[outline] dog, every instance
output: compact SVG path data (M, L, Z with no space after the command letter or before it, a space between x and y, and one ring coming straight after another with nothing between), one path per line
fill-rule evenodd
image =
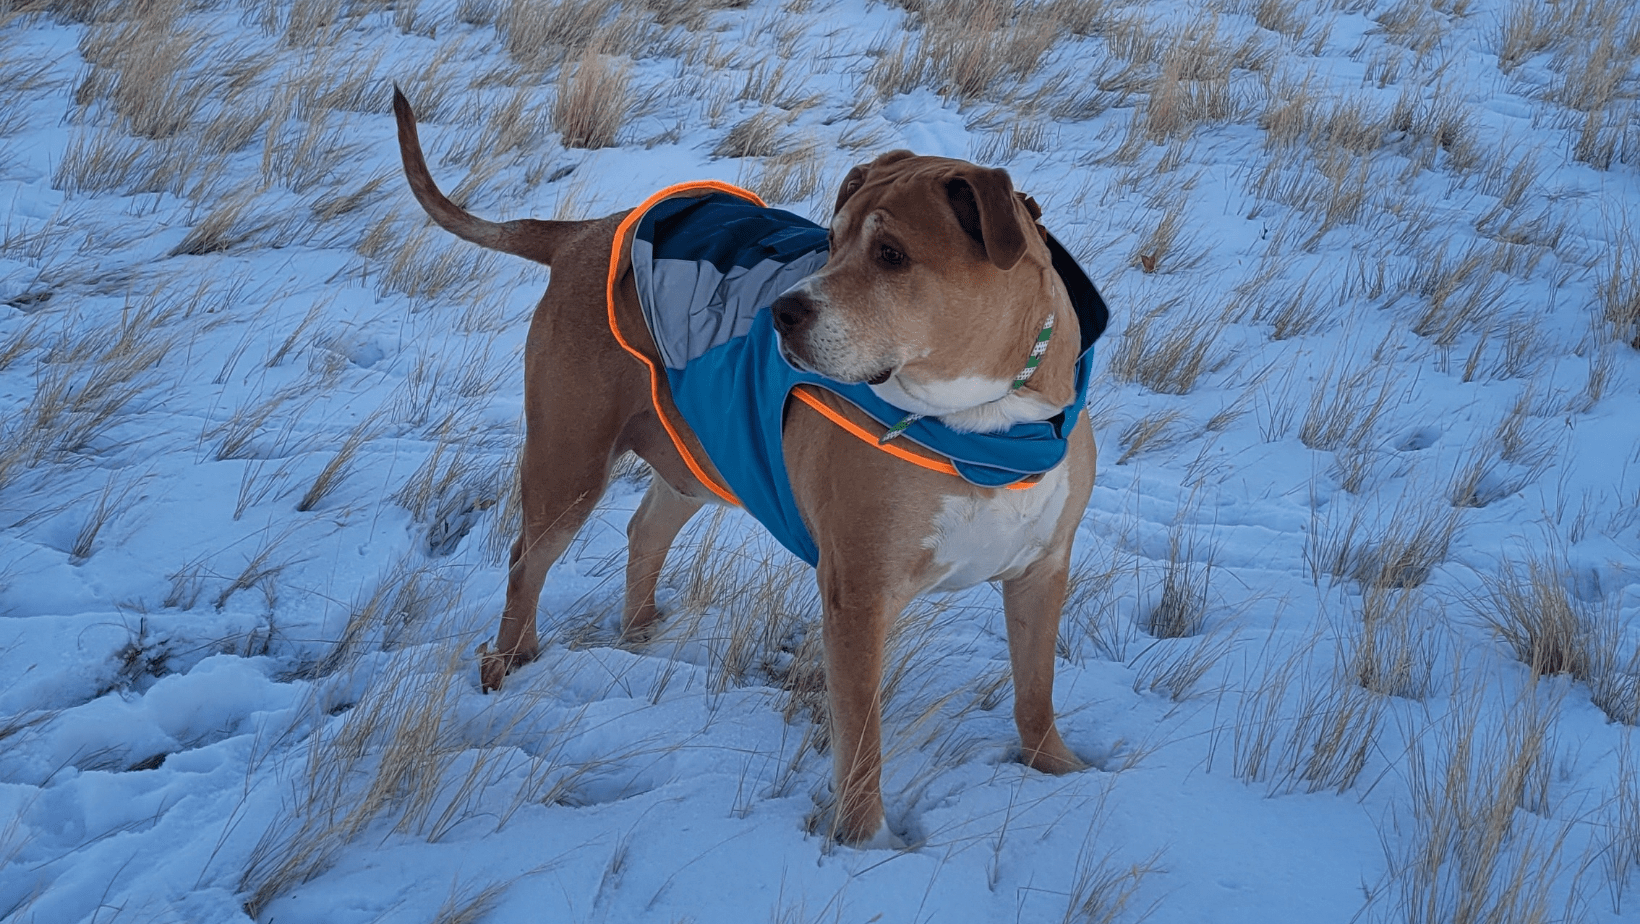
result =
M536 610L546 574L599 501L618 457L633 451L655 474L631 521L621 633L627 641L647 638L659 616L654 591L671 542L695 512L706 503L740 503L817 570L834 772L833 837L868 846L892 843L881 796L880 703L885 641L890 624L916 595L1001 583L1023 764L1054 775L1085 768L1058 732L1052 701L1055 645L1076 529L1093 486L1097 450L1084 407L1093 343L1105 327L1108 310L1080 267L1038 221L1041 209L1000 170L897 150L851 169L839 190L829 230L771 208L725 183L692 184L666 191L637 209L587 221L484 221L441 194L421 152L413 110L395 87L394 107L404 171L415 198L435 223L464 240L552 266L551 278L528 329L524 363L525 443L521 459L522 529L511 551L506 600L494 646L479 648L481 688L497 691L510 671L538 656ZM657 339L652 298L681 272L712 307L681 322L686 334ZM766 376L779 384L742 425L724 423L731 380ZM755 258L683 252L690 240L721 237L725 229L755 237ZM773 464L744 463L750 453L723 449L725 428L761 447ZM727 298L752 306L737 315L722 308L721 291L754 275L751 291ZM723 374L720 354L740 350L761 372ZM682 235L651 239L659 226L687 224Z

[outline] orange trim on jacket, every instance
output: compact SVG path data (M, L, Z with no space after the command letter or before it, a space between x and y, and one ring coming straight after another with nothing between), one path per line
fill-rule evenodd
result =
M799 385L792 389L791 395L809 406L848 433L878 449L919 467L960 478L960 473L950 462L916 453L897 443L882 443L879 436L873 435L862 426L848 419L843 413L828 405L815 392L822 390L815 386ZM1011 490L1021 490L1031 488L1040 481L1040 476L1031 476L1026 479L1005 486Z
M657 416L688 468L702 484L727 503L742 506L731 490L711 477L690 451L674 424L662 410L660 398L661 371L652 359L631 345L621 332L616 315L616 295L621 257L631 231L649 209L665 199L694 192L722 192L744 198L762 207L768 207L755 193L724 182L707 180L682 183L666 187L647 198L621 221L615 233L606 284L607 323L618 343L630 354L642 362L649 371L652 403ZM816 387L800 385L792 389L791 395L809 406L843 430L880 450L925 469L960 478L960 472L946 459L925 456L893 443L886 444L814 394ZM1010 490L1028 489L1040 481L1040 476L1031 476L1006 486Z
M720 191L747 199L763 207L768 207L755 193L718 181L696 181L668 186L650 196L622 220L615 233L607 279L606 296L608 325L615 338L626 351L644 363L650 372L652 402L657 416L691 472L711 491L730 505L743 506L730 490L710 477L689 451L680 435L661 407L659 383L661 374L654 361L630 345L620 331L616 317L616 290L620 260L630 232L648 210L665 199L695 191Z

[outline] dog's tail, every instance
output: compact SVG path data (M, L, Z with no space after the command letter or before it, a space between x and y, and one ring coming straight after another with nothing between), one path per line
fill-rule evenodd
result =
M494 222L477 217L448 199L440 190L430 173L420 145L414 112L400 89L395 83L393 105L404 172L415 198L435 223L460 238L487 248L516 255L550 266L561 243L571 236L570 232L585 223L528 219Z

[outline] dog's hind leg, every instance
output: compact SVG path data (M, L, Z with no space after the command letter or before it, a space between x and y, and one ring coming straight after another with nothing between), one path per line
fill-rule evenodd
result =
M493 651L481 646L481 680L484 691L499 689L505 676L515 668L536 658L539 648L536 624L539 596L548 573L602 497L614 462L613 439L599 439L598 427L558 426L530 421L521 466L522 529L512 548L505 605Z
M1035 563L1020 576L1001 583L1015 693L1014 713L1022 745L1021 762L1044 773L1061 774L1082 769L1086 766L1065 745L1057 729L1052 699L1055 647L1061 613L1066 595L1069 563L1068 547L1064 554L1052 555Z
M702 500L682 495L671 487L660 474L655 474L643 499L628 525L628 561L626 571L626 593L622 624L622 637L629 642L646 639L658 615L655 599L656 586L670 547L676 536L703 504Z

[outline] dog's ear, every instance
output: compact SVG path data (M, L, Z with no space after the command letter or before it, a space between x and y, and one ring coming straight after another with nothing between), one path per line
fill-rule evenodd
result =
M1047 239L1047 231L1039 222L1043 212L1034 198L1016 190L1013 195L1025 208L1031 219L1035 223L1034 228L1045 243Z
M867 175L872 168L886 165L915 156L913 152L901 148L881 155L868 164L857 165L850 170L840 188L834 206L834 215L839 211L847 200L862 186Z
M846 176L839 190L835 201L833 215L840 211L844 204L863 184L869 165L857 165L852 168Z
M960 225L968 234L982 245L990 262L998 268L1006 271L1015 266L1026 250L1025 230L1015 207L1015 194L1008 174L1003 169L971 167L945 181L945 192Z

